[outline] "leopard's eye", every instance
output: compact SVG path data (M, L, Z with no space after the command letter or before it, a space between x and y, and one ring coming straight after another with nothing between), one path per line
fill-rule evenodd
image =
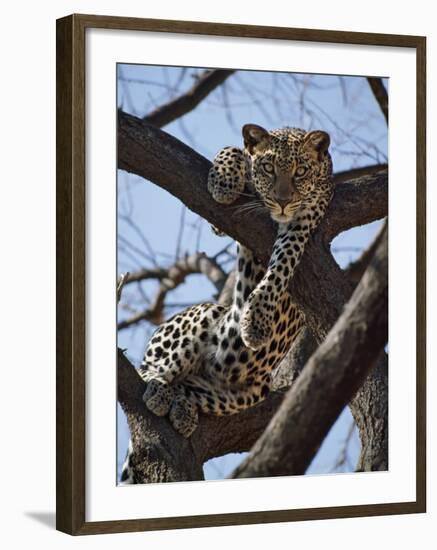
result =
M268 162L264 162L262 165L263 170L268 174L273 174L274 172L274 167L272 163Z
M301 177L305 175L307 171L307 167L303 166L299 166L295 172L296 176Z

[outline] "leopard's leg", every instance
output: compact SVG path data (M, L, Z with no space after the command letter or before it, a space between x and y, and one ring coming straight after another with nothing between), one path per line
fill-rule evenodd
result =
M216 304L200 304L190 308L175 316L164 324L156 331L147 348L143 362L139 370L139 374L147 384L143 399L148 409L160 417L168 413L174 398L173 385L197 369L208 345L213 328L227 310L223 307Z
M268 267L263 278L244 304L240 325L241 329L241 336L245 344L253 350L258 350L267 342L271 336L276 304L278 304L286 290L303 253L305 245L309 238L311 232L319 222L329 201L324 201L319 198L317 204L311 209L306 209L297 214L293 222L286 224L279 224L277 236Z
M236 384L230 386L220 385L215 381L210 380L198 375L189 375L181 384L175 388L176 396L171 407L169 417L172 424L176 431L188 439L195 430L199 422L199 411L216 416L233 415L262 401L269 395L272 383L270 373L265 373L250 385Z
M246 157L241 149L234 147L225 147L219 151L214 159L208 175L208 190L211 194L216 202L223 204L230 204L236 200L243 194L248 177L249 170L248 165L248 157ZM219 236L227 236L215 226L211 226L212 231Z
M214 159L208 175L208 190L216 201L222 204L229 204L235 201L244 191L248 176L248 158L241 149L234 147L225 147L219 151Z
M233 309L241 312L244 304L252 292L261 281L264 276L266 271L261 262L250 249L238 243L237 248L237 276L233 299Z
M185 387L183 385L178 385L175 389L176 391L176 395L171 407L169 414L169 419L175 430L186 438L190 437L197 427L199 422L199 417L198 406L195 400L190 398L187 394Z
M269 393L271 386L271 377L270 372L265 372L254 377L249 384L245 383L225 384L221 385L204 378L197 375L191 375L185 379L183 383L187 397L191 402L196 403L199 408L203 413L221 416L226 415L235 414L265 399Z
M268 394L272 383L271 375L272 371L284 357L300 328L302 316L292 303L287 292L283 297L276 309L273 321L274 339L256 352L246 347L240 336L239 317L244 301L262 278L265 270L250 250L240 246L239 248L237 280L231 309L222 317L211 338L211 346L200 371L189 375L175 387L176 397L172 404L169 417L175 429L185 437L189 437L198 426L198 411L208 414L219 415L235 414L263 400Z
M264 275L265 269L262 264L250 249L238 244L237 249L236 274L231 308L223 317L218 326L214 338L216 349L214 359L206 365L207 373L223 382L233 383L242 382L248 377L247 371L252 365L254 360L252 351L247 348L242 340L240 332L240 320L244 304Z

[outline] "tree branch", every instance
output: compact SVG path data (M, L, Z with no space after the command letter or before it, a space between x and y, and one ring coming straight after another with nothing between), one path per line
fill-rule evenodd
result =
M120 350L118 350L118 369L117 373L118 383L118 400L126 415L130 431L132 450L130 461L135 481L143 483L153 483L170 481L203 480L202 464L200 464L193 452L191 444L175 431L167 420L156 416L149 412L142 401L145 386L135 369Z
M164 267L150 267L148 268L144 268L137 271L130 272L125 281L124 282L126 285L130 283L137 282L150 279L162 280L166 277L168 273L168 269Z
M355 168L340 172L337 172L334 177L335 182L336 184L348 182L357 178L374 174L380 173L388 170L388 164L376 164L363 167Z
M376 250L379 245L384 234L385 229L387 226L387 219L378 233L368 248L364 250L364 251L358 259L350 263L346 268L344 272L348 279L354 283L354 284L358 284L363 274L364 273L373 257Z
M232 206L223 206L213 201L206 188L207 176L211 163L175 138L127 114L119 112L118 158L120 168L141 176L155 183L179 198L182 202L221 230L252 250L264 262L268 261L275 236L275 226L267 215L233 215L235 211ZM336 185L335 195L326 215L306 249L289 288L294 301L305 314L307 323L318 343L322 342L340 315L353 290L353 286L336 263L329 250L329 242L341 231L386 217L388 205L388 174L386 170ZM365 452L360 459L363 469L383 468L387 461L387 440L388 420L385 412L388 405L386 367L384 357L367 379L350 405L359 429ZM383 437L374 441L365 440L375 424L379 426ZM369 409L375 415L370 418Z
M183 283L188 275L198 273L204 274L214 285L220 293L226 281L227 275L220 266L214 259L210 258L204 253L199 252L178 259L175 264L164 270L160 268L156 269L146 270L130 274L126 279L124 284L134 281L139 281L143 279L149 278L150 273L157 275L161 282L159 288L152 305L142 312L136 314L129 318L119 322L117 326L118 330L123 330L141 321L146 320L158 325L163 322L164 318L163 313L167 293Z
M330 428L346 404L350 401L377 359L388 338L388 254L387 231L370 265L342 314L324 341L312 356L264 433L258 440L248 457L236 468L231 477L259 477L283 475L297 475L305 472Z
M273 389L289 388L297 379L306 363L317 348L317 343L311 331L305 325L285 357L273 374Z
M117 281L116 293L117 299L117 303L120 302L121 297L123 288L129 275L129 271L128 273L121 274Z
M236 281L236 272L235 267L228 275L224 285L220 294L218 298L218 304L225 306L230 306L232 302L233 298Z
M179 140L131 115L119 111L118 154L118 167L152 181L178 198L190 209L239 242L253 249L264 261L268 259L275 236L275 226L268 216L236 213L237 208L248 201L242 198L232 206L220 205L213 200L207 190L206 182L211 163ZM388 202L388 172L384 170L337 185L335 196L319 231L327 243L339 233L358 225L362 225L383 217L387 214Z
M156 127L162 127L193 110L197 105L215 89L219 86L230 76L236 71L232 70L215 69L205 71L196 78L196 82L187 92L167 103L161 106L143 118L144 121Z
M377 77L367 77L367 81L380 108L384 116L387 123L389 119L388 106L388 95L381 78Z

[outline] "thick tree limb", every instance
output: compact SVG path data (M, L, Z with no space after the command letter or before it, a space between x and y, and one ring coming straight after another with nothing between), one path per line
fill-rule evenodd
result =
M193 452L191 443L175 432L167 420L154 415L147 410L142 400L142 396L144 392L144 384L134 368L119 349L118 354L118 399L126 415L130 431L132 447L131 463L135 478L143 483L151 483L171 481L199 480L203 478L202 464L200 464Z
M377 164L358 168L355 168L348 170L336 173L334 177L336 184L348 182L357 178L386 171L388 170L388 164Z
M245 203L245 198L230 206L220 205L213 201L206 188L207 176L212 163L175 138L135 117L119 111L119 129L118 136L119 168L138 175L158 185L178 198L189 208L239 242L252 248L256 241L256 253L267 260L274 240L274 225L268 216L237 213L238 207ZM377 173L355 179L351 182L338 184L335 196L328 213L319 231L327 243L340 232L382 218L387 214L388 200L388 176L386 170Z
M303 474L306 470L331 426L346 404L350 401L377 359L388 338L388 252L387 231L370 265L342 314L324 341L312 356L262 436L258 440L248 457L236 468L231 477L258 477Z
M350 409L359 430L361 449L356 471L387 471L389 467L388 444L388 364L385 352L381 352L380 357L367 379L350 403Z
M317 347L317 343L311 331L305 325L287 354L274 373L273 378L273 389L289 388L296 380L305 365Z
M129 171L148 179L176 196L190 208L227 234L250 248L264 261L268 261L275 236L274 224L267 215L233 215L233 208L215 203L207 192L206 185L210 162L175 138L129 115L119 112L119 168ZM295 302L305 314L308 325L319 343L323 340L340 315L353 290L353 286L336 263L329 250L329 242L341 231L385 217L388 205L388 176L386 170L350 181L337 184L335 195L326 215L305 252L290 286L290 291ZM362 442L368 440L368 445L363 445L364 454L360 459L363 469L384 468L387 463L387 383L385 359L381 359L350 405L359 429ZM373 441L367 439L375 424L381 427L383 438ZM370 419L368 410L376 415Z
M144 121L156 127L162 127L193 110L197 105L215 89L219 86L230 76L236 71L233 70L215 69L213 70L207 70L198 76L195 83L188 91L152 112L144 117Z
M339 267L323 242L319 232L317 232L310 247L305 252L290 286L290 291L295 302L305 313L307 325L311 330L316 340L320 345L343 310L344 305L352 294L354 286ZM362 447L358 469L367 471L388 469L388 380L387 357L382 353L380 359L350 404L351 411L359 430Z

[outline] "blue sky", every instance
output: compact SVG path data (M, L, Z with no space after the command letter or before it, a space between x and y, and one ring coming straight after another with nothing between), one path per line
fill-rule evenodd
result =
M241 127L247 123L257 123L269 129L291 126L329 131L331 138L331 152L335 171L387 162L387 126L365 78L247 71L238 71L227 80L225 85L214 91L192 112L163 128L211 160L219 149L227 145L242 146ZM207 223L189 210L178 200L160 188L139 177L118 171L118 272L134 271L141 267L151 267L154 260L164 267L174 262L177 251L181 254L203 251L213 256L231 240L213 235ZM118 65L118 107L141 117L191 87L202 69L132 65ZM330 432L308 472L314 474L327 473L332 470L351 425L351 416L347 408ZM372 239L380 224L376 222L339 235L332 243L332 249L338 263L343 267L359 255ZM191 303L211 300L215 290L211 283L202 276L192 275L168 297L172 305L168 310L169 316ZM135 365L139 365L147 342L155 327L145 323L119 333L118 345L128 350L127 355ZM120 320L145 307L145 300L152 298L157 286L156 281L146 281L138 285L125 287L119 313ZM237 455L228 455L205 464L206 479L222 479L242 458ZM129 436L123 412L118 406L118 466L123 462ZM348 445L348 462L336 471L350 471L354 467L359 451L359 441L355 429ZM226 272L232 268L232 261L224 265ZM184 230L179 239L181 225Z

